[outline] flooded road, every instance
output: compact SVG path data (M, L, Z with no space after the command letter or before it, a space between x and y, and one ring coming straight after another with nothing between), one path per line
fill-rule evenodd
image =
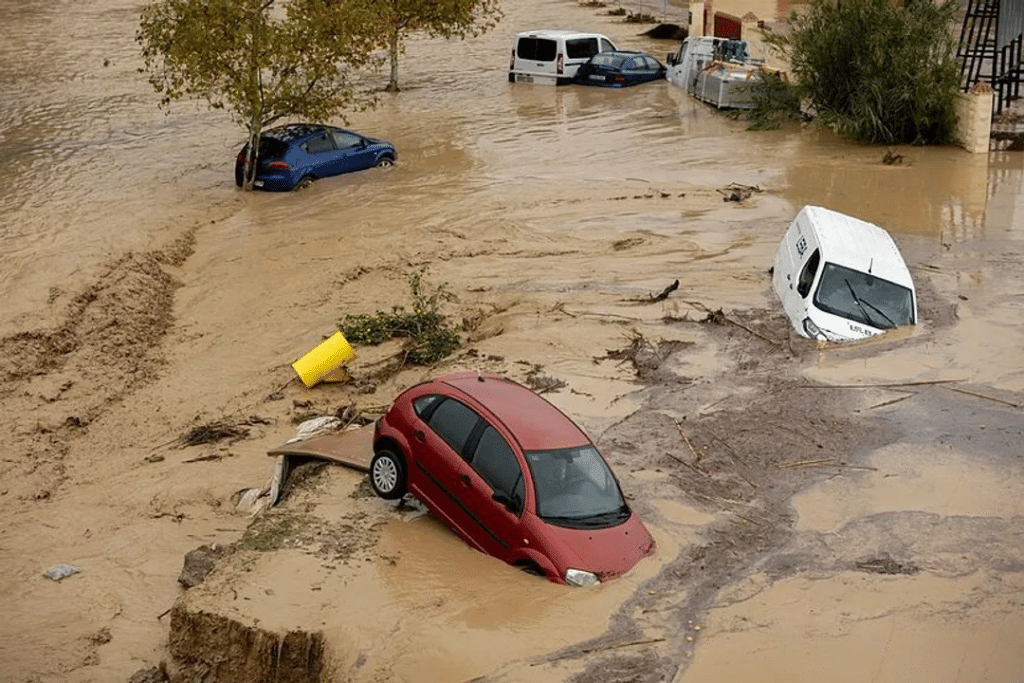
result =
M568 26L601 31L625 46L663 56L676 45L639 36L641 29L572 2L532 0L511 6L494 32L462 43L414 37L400 66L403 91L348 119L353 128L396 143L397 167L330 179L296 195L242 194L230 177L241 130L195 103L177 103L165 114L137 70L137 2L5 1L0 138L7 162L0 170L0 323L3 423L10 440L0 464L0 671L3 681L116 681L167 658L168 618L184 553L203 543L232 543L251 521L234 510L233 495L268 480L271 461L264 452L290 437L297 419L353 402L370 410L434 370L407 370L360 396L339 384L308 391L296 386L290 366L346 313L369 313L401 302L408 274L422 267L459 297L452 315L477 322L462 353L440 369L495 369L521 378L534 365L568 386L547 396L598 440L658 541L660 552L621 580L585 594L534 581L471 551L430 517L404 518L374 498L358 497L359 476L336 470L316 485L327 535L362 538L358 553L318 556L324 534L218 574L188 597L196 605L272 629L320 629L334 646L337 680L526 680L821 680L1021 681L1024 546L1020 410L1024 402L1024 281L1019 266L1024 238L1024 158L1018 153L968 154L958 149L899 148L904 164L885 167L882 148L848 144L813 128L751 133L663 82L622 91L509 85L505 69L513 35L529 27ZM819 204L875 222L892 231L919 285L922 325L868 343L791 352L751 350L697 322L709 309L758 316L784 330L766 272L785 225L803 204ZM728 405L765 396L760 381L779 373L831 386L955 381L960 393L941 385L791 391L801 402L897 436L865 437L841 467L825 472L790 452L741 503L717 489L690 490L666 452L689 458L676 426L700 429ZM680 348L651 381L607 357L636 334ZM245 440L201 448L178 448L176 439L192 425L228 417L250 420ZM730 555L720 529L769 524L778 532ZM885 553L918 571L885 575L857 568ZM719 190L732 182L762 189L742 205L724 201ZM83 570L58 584L40 573L61 561ZM655 306L636 304L677 279L680 292ZM737 448L743 422L709 424ZM791 4L747 3L761 17ZM686 8L653 6L678 22ZM366 369L376 351L359 349ZM751 451L778 451L772 440Z

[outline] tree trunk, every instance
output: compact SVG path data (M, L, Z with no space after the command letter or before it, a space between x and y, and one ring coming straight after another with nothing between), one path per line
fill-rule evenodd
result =
M257 166L256 162L258 157L260 136L262 129L261 121L258 117L254 117L247 125L248 133L248 149L243 170L243 190L248 191L252 190L256 174Z
M399 38L399 28L396 26L392 28L390 36L389 52L390 62L390 78L389 83L386 89L387 92L398 92L400 89L398 83Z

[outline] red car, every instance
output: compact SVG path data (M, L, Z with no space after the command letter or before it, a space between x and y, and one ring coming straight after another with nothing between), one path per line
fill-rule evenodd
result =
M400 394L376 426L369 481L379 497L395 500L410 492L474 548L558 583L587 587L625 573L654 549L653 537L624 500L618 481L593 443L579 427L548 401L524 386L497 374L464 373L450 374L413 387Z

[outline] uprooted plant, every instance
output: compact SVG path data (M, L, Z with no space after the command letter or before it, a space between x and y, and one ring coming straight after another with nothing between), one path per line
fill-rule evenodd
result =
M448 290L447 283L431 286L425 280L427 268L409 274L408 281L412 303L411 310L401 305L393 305L390 311L378 311L373 314L346 315L338 323L339 329L349 342L357 344L375 345L394 339L404 339L402 364L429 365L442 360L459 348L461 342L458 330L451 325L442 310L444 303L456 301L455 295Z

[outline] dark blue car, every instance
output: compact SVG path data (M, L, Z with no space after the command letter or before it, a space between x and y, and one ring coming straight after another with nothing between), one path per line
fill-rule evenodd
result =
M631 51L605 51L593 55L588 62L580 66L574 78L575 83L608 87L624 87L665 78L666 67L649 54Z
M298 123L286 125L266 130L261 135L256 164L255 188L274 191L288 191L309 186L317 179L370 168L393 165L398 155L392 143L365 136L349 130L321 124ZM234 180L239 187L243 185L243 174L248 148L247 143L237 155Z

